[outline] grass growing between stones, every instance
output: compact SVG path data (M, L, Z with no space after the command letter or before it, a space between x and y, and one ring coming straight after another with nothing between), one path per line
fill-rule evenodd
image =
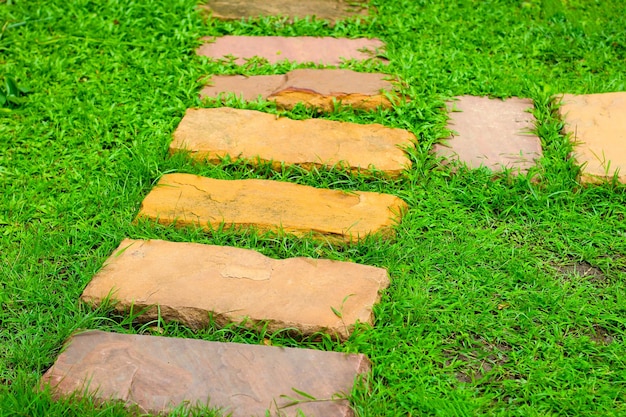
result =
M40 376L55 360L65 339L80 328L365 353L374 362L368 383L353 392L353 406L359 416L433 415L450 416L495 415L625 415L626 347L626 196L620 184L581 187L551 97L557 93L592 93L625 90L626 10L622 1L460 1L375 0L376 17L331 27L320 21L301 20L289 25L277 17L247 22L204 22L194 10L195 0L139 1L0 1L0 79L11 78L20 86L19 102L1 106L0 115L0 415L124 416L133 414L119 405L93 405L89 400L56 402L36 389ZM392 110L367 113L344 110L325 116L300 107L284 115L294 118L319 117L404 128L415 133L420 143L409 154L415 166L398 180L354 176L331 170L273 170L227 160L219 166L206 166L166 153L172 133L188 107L219 105L197 99L201 78L207 74L276 74L307 65L251 63L243 67L208 62L194 55L198 37L221 34L358 36L377 37L387 42L388 65L346 63L344 67L364 71L381 71L401 77L411 101ZM281 333L273 335L234 326L194 332L174 323L137 323L103 308L93 311L77 302L82 290L123 237L189 241L252 248L273 257L311 256L358 262L388 268L392 282L376 311L376 326L360 329L343 345L328 338L303 340ZM163 172L189 172L216 178L265 178L331 188L388 192L404 198L411 206L392 242L373 237L353 246L338 246L309 239L220 230L212 234L132 222L141 201ZM528 177L513 178L480 170L451 172L428 153L433 143L446 134L444 100L461 94L533 98L545 156ZM278 112L272 104L231 101L228 106Z

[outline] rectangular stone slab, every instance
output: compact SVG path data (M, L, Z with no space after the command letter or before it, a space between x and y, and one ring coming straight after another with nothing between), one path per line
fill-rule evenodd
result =
M448 128L456 133L432 148L438 155L450 160L457 160L471 169L486 167L494 171L499 171L505 168L511 169L513 174L525 173L542 155L540 138L530 132L534 128L535 118L528 110L532 109L532 101L527 99L511 98L505 100L491 99L487 97L462 96L449 105L450 117Z
M260 98L275 101L280 108L291 109L298 104L328 112L334 111L335 102L363 110L374 110L378 107L391 108L392 104L387 96L396 96L393 83L386 79L390 76L384 74L364 73L341 69L297 69L282 75L265 75L245 77L240 75L222 76L212 76L211 84L203 88L199 96L216 98L221 95L232 94L249 101Z
M293 327L305 336L322 331L346 340L356 322L373 324L372 307L379 299L379 291L390 285L386 269L346 262L308 258L272 259L252 250L229 247L155 240L137 240L125 239L82 293L83 301L97 306L109 297L117 302L116 309L121 312L146 310L142 317L145 322L159 317L167 321L176 320L194 329L205 327L209 324L209 313L220 326L230 322L244 323L250 327L259 322L265 322L270 332Z
M570 135L574 148L574 157L578 164L582 165L581 181L595 183L616 177L619 182L626 183L626 92L579 95L564 94L561 99L562 104L558 111L564 123L564 133Z
M399 176L412 163L403 149L413 146L417 139L413 134L403 129L389 128L379 124L360 124L319 119L295 120L257 111L227 108L189 109L174 133L169 152L189 151L192 158L217 164L226 156L246 159L255 164L258 160L265 162L272 161L273 169L280 169L283 163L287 165L298 165L306 169L323 166L328 167L336 166L355 172L369 172L372 167L392 177Z
M214 408L221 407L225 413L232 412L232 417L264 416L267 408L275 415L279 412L276 407L285 407L289 401L281 395L304 400L293 388L307 393L319 399L330 399L334 394L343 393L350 396L356 376L369 371L369 363L365 355L318 351L304 349L212 342L189 339L108 333L99 331L91 331L72 336L55 363L42 377L41 386L49 384L56 397L74 393L84 397L86 387L90 396L98 401L115 400L139 407L142 412L156 413L165 412L185 402L191 405L208 405ZM307 402L279 409L288 416L296 416L298 408L308 416L353 416L347 399L315 402Z
M345 60L365 60L375 58L379 50L384 47L384 43L377 39L359 38L355 39L324 37L290 37L268 36L228 36L214 38L206 37L202 39L205 43L197 49L197 54L215 59L222 59L233 55L237 64L242 65L249 59L255 57L266 58L269 63L273 64L286 60L302 63L312 63L337 66Z
M157 221L161 224L182 226L195 225L211 231L223 224L228 227L255 227L261 231L286 232L301 236L313 232L314 238L339 239L349 242L355 242L372 233L380 233L384 235L393 235L392 227L399 221L408 204L396 196L371 192L345 192L341 190L318 189L313 187L278 181L252 179L246 180L219 180L187 174L167 174L162 176L155 188L144 198L138 217Z
M244 18L253 18L269 16L278 16L287 17L291 20L296 17L300 19L313 16L319 19L327 20L331 22L356 16L367 16L367 9L352 2L350 3L340 0L225 0L209 0L206 5L200 6L204 10L211 13L212 17L224 20L238 20Z

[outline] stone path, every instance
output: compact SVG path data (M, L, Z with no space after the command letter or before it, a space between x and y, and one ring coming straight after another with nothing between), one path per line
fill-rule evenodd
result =
M357 322L373 324L372 307L379 299L379 292L390 284L386 270L370 266L322 259L300 258L277 260L269 258L255 251L237 248L155 240L148 241L125 239L105 263L105 267L97 274L83 292L82 300L96 306L109 297L117 302L116 309L126 314L131 308L136 312L144 310L143 319L149 321L160 317L167 321L176 320L195 330L209 325L209 313L220 326L230 322L243 323L251 327L260 322L267 322L267 330L271 332L292 328L304 335L325 332L346 340Z
M371 266L309 258L274 260L252 250L188 243L125 239L84 291L81 299L96 306L110 295L120 312L141 309L143 320L176 320L193 329L205 327L211 315L220 326L232 322L253 327L264 322L270 332L291 328L306 336L323 331L345 341L357 322L373 324L372 308L390 282L386 270ZM93 331L73 336L51 369L42 377L42 384L51 384L54 395L87 394L98 400L115 399L138 405L143 412L162 413L182 403L212 405L238 416L277 414L333 417L353 415L347 399L356 378L370 370L369 360L363 355L137 335L125 335ZM351 243L375 232L391 237L408 204L393 195L354 191L330 190L268 180L219 180L187 174L166 174L144 200L138 217L169 225L195 225L210 231L222 225L286 233ZM412 166L403 150L416 144L414 135L405 130L316 119L297 121L253 111L222 108L218 109L189 109L175 132L170 152L185 150L195 159L214 163L225 157L271 161L275 168L288 164L366 171L373 167L395 177ZM469 168L510 169L513 174L524 174L543 156L539 138L530 133L536 122L530 111L533 102L526 99L495 100L484 97L461 96L449 106L451 136L432 148L439 157L466 164ZM203 88L202 96L218 97L222 93L241 95L245 100L268 99L287 109L299 103L331 112L335 101L367 110L393 105L381 91L392 91L394 87L379 74L362 74L346 70L293 70L286 75L213 77L214 85ZM612 178L626 183L626 92L578 96L564 95L560 113L574 145L574 156L582 168L582 180L591 182ZM380 40L295 37L226 36L206 41L196 53L215 59L233 57L238 65L257 55L273 64L283 60L339 66L344 60L373 59L384 45ZM208 6L213 15L228 19L270 14L334 18L345 16L347 3L325 0L298 1L210 0ZM322 401L311 401L302 392Z
M559 110L560 115L565 123L564 132L570 135L574 148L574 158L582 167L582 182L599 182L609 180L615 176L619 182L626 183L626 92L611 93L580 95L565 94L561 97L562 104Z
M271 65L286 60L304 63L311 63L336 66L347 60L363 60L377 58L378 51L383 50L384 44L380 40L360 38L354 39L323 37L234 36L225 36L217 38L203 38L205 43L197 49L197 54L214 59L223 59L230 56L235 57L235 63L242 65L249 59L256 57L265 58Z
M240 157L253 163L271 161L275 169L280 169L282 165L298 165L306 169L314 167L337 167L345 170L368 173L373 167L394 178L412 165L403 149L413 147L417 138L407 130L389 128L378 124L365 125L319 119L295 120L257 111L226 108L188 109L185 116L174 133L174 138L170 146L170 152L189 151L192 158L218 164L226 155L234 159Z
M185 226L192 225L201 227L207 230L216 229L221 225L236 227L255 226L259 231L286 232L301 236L312 232L318 238L355 242L374 232L389 236L393 235L392 227L397 223L408 206L404 201L395 196L371 192L349 192L316 188L292 183L264 180L219 180L187 174L167 174L162 177L155 188L144 199L138 217L152 220L167 225Z
M285 109L292 109L297 104L301 103L306 106L329 112L335 108L335 102L358 109L367 110L374 110L378 107L391 108L392 103L387 96L395 97L395 101L399 101L399 96L394 91L394 86L386 74L361 73L349 70L339 69L297 69L282 75L265 75L245 77L240 75L224 76L212 76L211 85L206 86L200 93L201 97L210 97L214 98L231 94L249 101L260 99L275 101L278 107Z
M309 416L351 416L352 412L346 399L333 399L338 395L350 395L356 376L369 371L369 363L365 355L317 351L313 350L203 341L199 340L109 333L92 331L73 336L51 369L43 375L42 384L49 383L56 394L75 392L80 396L84 394L83 388L87 388L91 397L97 400L116 400L138 405L142 412L157 413L168 410L182 403L207 405L207 399L211 407L221 407L225 413L232 412L232 417L265 416L265 410L271 410L275 415L296 416L299 410ZM309 401L293 389L304 392L322 401ZM290 401L286 396L302 401L294 406L287 406Z
M433 150L440 156L453 161L459 161L471 169L483 166L498 172L504 168L512 169L512 173L525 173L542 155L540 138L530 132L535 126L535 117L528 111L532 109L532 102L526 99L512 98L503 101L484 97L462 96L448 106L450 120L448 128L454 132L451 137L434 146Z
M206 5L200 7L210 13L212 17L225 20L236 20L244 18L251 18L269 16L279 16L302 19L307 17L314 16L319 19L324 19L334 23L335 21L357 16L367 16L367 9L365 3L360 4L356 1L324 0L250 0L209 0Z

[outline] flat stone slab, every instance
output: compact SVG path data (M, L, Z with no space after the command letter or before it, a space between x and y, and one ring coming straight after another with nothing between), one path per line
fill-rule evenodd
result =
M582 165L581 181L586 182L599 182L610 179L616 176L619 182L626 184L626 92L607 93L580 95L565 94L562 98L562 104L559 110L559 114L565 123L564 132L571 135L574 147L574 157L578 164Z
M373 324L372 305L379 301L379 291L390 285L386 269L346 262L308 258L272 259L252 250L229 247L155 240L137 240L125 239L106 262L104 267L92 280L81 295L84 302L98 306L107 298L117 301L116 308L121 312L146 310L141 316L146 322L160 317L164 320L181 322L194 330L209 326L209 313L220 326L233 321L251 327L260 322L265 322L270 332L288 328L295 328L304 335L325 332L346 340L357 322Z
M286 60L302 63L314 63L324 65L339 65L345 60L365 60L375 58L379 50L384 47L384 43L377 39L359 38L355 39L324 37L290 37L268 36L229 36L215 38L203 37L205 43L197 49L197 54L215 59L221 59L231 56L236 57L235 62L241 65L251 58L258 57L267 59L270 64L274 64Z
M340 190L321 189L292 183L267 180L219 180L187 174L167 174L162 176L155 188L144 198L138 217L157 221L162 224L181 226L195 225L207 230L213 230L223 224L227 227L255 227L261 231L284 232L301 236L313 232L313 237L352 242L357 241L372 233L380 233L387 236L393 235L393 227L407 208L406 203L396 196L371 192L347 192Z
M257 111L228 108L207 109L189 109L175 131L169 148L170 152L188 151L191 157L197 160L218 163L226 156L248 160L253 163L271 162L275 170L283 165L297 165L307 169L314 167L335 167L353 172L370 173L373 168L395 178L412 165L403 148L413 147L416 139L413 134L403 129L389 128L379 124L360 124L319 119L295 120Z
M349 2L338 0L265 0L209 0L206 5L200 7L211 13L212 17L224 20L238 20L244 18L253 18L271 16L281 16L291 19L296 18L314 17L332 22L357 16L367 16L367 9L356 2Z
M349 70L337 69L297 69L282 75L267 75L246 77L241 75L223 76L212 76L212 85L204 87L200 93L201 97L211 97L216 98L221 95L230 94L241 97L245 100L268 99L276 102L280 108L291 109L300 103L310 107L329 112L334 110L335 102L355 108L365 110L374 110L379 107L391 108L392 104L387 95L396 96L393 83L387 79L389 75L370 73L361 73Z
M450 160L458 160L471 169L486 167L497 172L504 168L511 169L514 174L526 173L542 155L540 138L529 132L534 128L535 118L529 111L534 107L530 99L511 98L504 100L470 96L457 97L458 101L449 104L450 118L448 128L456 133L439 144L435 145L433 149L438 155Z
M190 339L109 333L98 331L90 331L72 336L55 363L42 377L42 386L49 384L56 397L74 394L85 396L85 388L91 397L98 401L115 400L139 407L142 412L156 413L165 412L185 402L191 405L208 405L214 408L221 407L225 413L232 412L232 417L266 416L265 410L270 410L273 415L296 416L298 410L309 416L353 416L348 400L330 399L337 393L350 395L356 376L370 371L369 362L364 355L291 348L212 342ZM330 401L304 402L288 407L289 400L282 395L301 400L307 399L294 391L294 388L320 399Z

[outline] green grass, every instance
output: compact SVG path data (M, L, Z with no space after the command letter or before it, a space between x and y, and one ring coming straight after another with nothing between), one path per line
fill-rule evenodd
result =
M243 22L204 22L194 10L195 0L121 1L0 0L0 81L10 78L19 88L0 109L0 416L127 416L122 405L92 405L89 400L52 401L49 393L36 390L40 376L55 361L64 340L78 329L100 329L128 333L151 333L155 324L165 336L257 343L269 337L274 345L364 353L373 361L369 382L353 392L352 404L359 416L549 416L626 416L626 197L623 185L581 186L551 98L558 93L626 91L626 4L621 0L506 0L478 1L374 0L375 16L330 27L321 21L300 20L291 25L277 18ZM198 101L199 79L208 74L283 74L297 64L268 65L258 60L243 67L208 62L194 55L199 36L224 34L364 36L384 39L390 65L346 63L344 68L391 73L405 80L411 101L392 110L367 113L346 111L323 116L301 108L285 114L293 118L320 117L364 123L376 122L413 131L420 142L409 154L415 166L401 179L355 177L326 169L310 173L288 168L279 172L230 160L217 167L193 164L181 156L166 156L171 135L188 107L220 105ZM106 308L93 311L77 302L81 291L124 237L190 241L253 248L272 257L311 256L353 261L388 268L392 283L375 310L376 326L359 330L343 345L326 338L303 340L233 327L208 329L195 333L175 323L136 324L131 317L118 317ZM309 240L221 230L212 234L132 222L141 201L162 173L179 171L219 178L265 178L338 189L383 191L401 196L411 206L392 243L373 237L350 247ZM544 155L532 176L513 178L480 170L451 172L428 153L433 143L447 134L444 100L463 94L533 98ZM277 112L273 104L230 101L228 105Z

